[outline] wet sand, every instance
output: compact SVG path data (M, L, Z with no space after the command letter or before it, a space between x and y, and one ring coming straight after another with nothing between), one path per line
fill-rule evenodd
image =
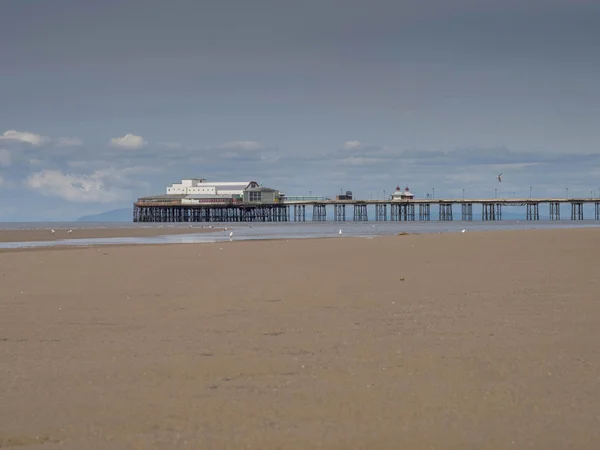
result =
M194 234L222 230L222 228L204 228L197 226L191 228L187 227L167 227L157 228L151 227L145 228L141 227L123 228L72 228L71 234L67 228L55 228L55 233L51 233L51 228L45 229L19 230L4 230L0 229L0 242L16 242L53 241L67 239L115 238L138 237L151 237L165 235L188 234Z
M565 229L398 236L369 239L328 239L25 251L0 254L0 448L65 449L508 449L594 449L600 447L600 289L599 264L595 249L600 245L599 229Z

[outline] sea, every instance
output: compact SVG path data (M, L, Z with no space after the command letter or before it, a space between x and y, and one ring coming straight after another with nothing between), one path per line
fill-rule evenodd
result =
M514 220L490 221L439 221L377 222L331 222L312 222L260 223L214 223L210 224L192 223L193 228L227 228L226 232L221 230L208 233L173 234L172 230L176 228L189 227L189 223L150 223L114 222L32 222L24 223L12 222L0 223L0 230L81 229L116 228L152 228L164 230L164 235L149 237L68 239L49 241L23 242L0 242L0 248L24 248L62 246L89 246L123 244L189 244L255 240L323 238L341 237L373 238L377 236L388 236L403 233L417 234L436 233L451 233L505 230L517 230L600 227L600 222L595 220L584 220L574 221L566 219L555 221L542 220L536 221Z

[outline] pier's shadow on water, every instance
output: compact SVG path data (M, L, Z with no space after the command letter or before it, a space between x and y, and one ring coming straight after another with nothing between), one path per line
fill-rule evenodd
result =
M23 242L0 242L0 249L69 246L126 245L137 244L185 244L256 240L356 237L368 238L377 236L396 235L400 233L420 234L461 232L464 228L467 232L478 231L566 228L580 228L599 227L600 223L594 220L572 221L541 221L500 221L496 222L466 221L439 222L441 221L417 222L331 222L277 223L211 224L215 227L226 227L227 231L192 234L170 234L170 229L186 226L188 224L169 224L169 226L154 226L150 227L164 229L164 235L149 237L69 239L49 241ZM147 226L115 223L109 225L105 224L97 225L86 224L85 229L102 228L122 228L124 224L129 228L147 228ZM16 228L13 223L10 229L45 229L41 224L30 224ZM63 224L70 228L83 228L80 223ZM195 223L193 227L202 228L201 224ZM233 231L233 237L229 236Z

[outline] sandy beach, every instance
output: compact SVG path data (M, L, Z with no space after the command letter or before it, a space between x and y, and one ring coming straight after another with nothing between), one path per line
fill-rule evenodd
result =
M566 229L392 236L369 239L354 238L35 250L0 253L0 448L39 449L431 449L594 449L600 447L600 300L600 264L594 250L600 245L600 229Z
M195 225L191 228L187 227L155 227L107 228L72 228L71 234L67 228L55 228L55 233L52 233L50 228L46 229L17 230L7 229L0 229L0 242L22 242L45 241L53 241L67 239L113 238L140 237L151 237L164 235L193 234L218 231L223 228L204 228L200 225Z

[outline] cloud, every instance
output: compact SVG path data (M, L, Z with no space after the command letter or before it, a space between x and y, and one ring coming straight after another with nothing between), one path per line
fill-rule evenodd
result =
M110 146L116 148L129 149L131 150L140 149L146 146L147 143L142 136L135 135L128 132L126 135L122 137L112 138L110 141Z
M330 156L337 158L342 157L346 157L349 155L356 157L372 157L376 155L383 159L399 155L398 152L394 153L389 148L382 146L370 144L365 144L357 140L351 140L344 143L341 148Z
M102 177L96 173L89 175L80 175L66 174L57 170L46 170L29 175L26 181L28 187L39 192L45 196L52 196L61 198L73 202L91 202L108 203L119 199L119 193L109 189L104 185Z
M379 164L385 162L385 159L379 158L373 158L356 156L352 156L341 160L342 164L350 166L359 166Z
M350 150L358 148L362 146L361 142L356 140L352 140L354 141L348 141L343 144L342 148L346 150Z
M0 136L0 140L17 142L26 143L35 146L40 146L47 142L47 138L35 133L24 131L11 130L7 130Z
M60 137L55 139L28 131L6 130L0 137L0 141L4 141L8 143L25 144L36 147L40 147L45 145L52 144L57 147L74 147L83 145L83 141L81 139L73 137Z
M131 176L158 170L146 167L132 167L120 169L111 168L96 170L89 174L81 174L65 173L59 170L45 170L31 174L26 180L26 185L31 189L45 196L57 197L72 202L108 203L129 200L131 195L130 188L147 188L147 182L133 180Z
M260 143L255 141L230 141L219 146L218 148L222 149L235 150L259 150L265 147Z
M12 163L11 154L5 149L0 149L0 167L10 167Z
M83 141L81 139L72 137L61 137L55 140L55 144L56 146L69 147L79 146L83 145Z

